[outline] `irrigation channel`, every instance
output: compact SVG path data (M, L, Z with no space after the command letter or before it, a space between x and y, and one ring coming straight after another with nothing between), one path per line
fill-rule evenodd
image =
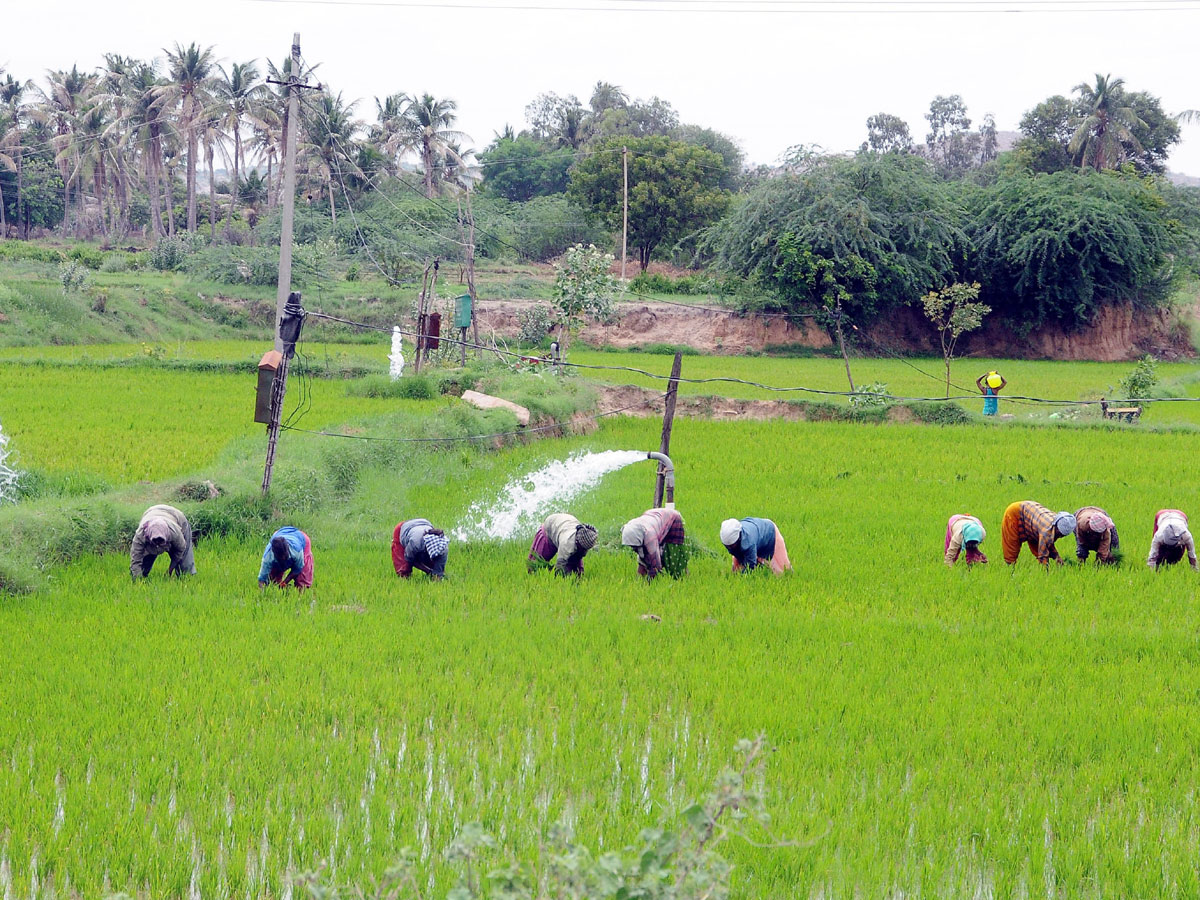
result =
M452 536L459 540L483 539L508 540L537 527L543 517L560 505L595 487L604 476L634 463L647 460L646 451L608 450L599 452L587 452L551 462L536 471L513 479L494 498L476 501L468 509Z

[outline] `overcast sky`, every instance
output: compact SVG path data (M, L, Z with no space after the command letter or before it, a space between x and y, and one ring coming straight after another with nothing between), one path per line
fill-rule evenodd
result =
M597 79L614 82L634 97L660 96L673 104L684 121L714 127L738 139L751 162L773 162L789 145L804 143L844 152L863 142L866 117L882 110L904 117L916 139L924 138L929 101L937 94L962 94L975 125L990 111L1001 130L1015 130L1022 113L1049 95L1063 93L1099 72L1124 77L1128 87L1158 95L1169 113L1200 106L1195 64L1200 28L1200 0L886 0L873 4L803 0L468 0L349 3L284 0L209 0L198 4L153 0L126 0L110 6L82 0L11 1L3 17L0 64L17 77L41 80L48 68L97 67L106 51L150 59L178 41L213 45L222 63L286 56L294 30L300 32L303 55L324 81L358 103L359 118L374 119L374 98L401 90L457 100L461 127L481 150L506 123L522 128L525 106L538 92L576 93L585 104ZM1188 125L1169 163L1173 170L1200 176L1200 125Z

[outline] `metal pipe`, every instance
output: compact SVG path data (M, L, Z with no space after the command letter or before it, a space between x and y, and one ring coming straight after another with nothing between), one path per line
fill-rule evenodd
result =
M673 464L670 458L664 453L651 451L647 453L647 458L655 460L659 462L661 468L661 472L665 477L665 486L672 496L675 485L675 472Z

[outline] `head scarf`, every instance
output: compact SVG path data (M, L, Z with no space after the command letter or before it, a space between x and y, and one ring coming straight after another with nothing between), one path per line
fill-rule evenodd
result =
M964 524L962 531L962 538L964 543L978 543L983 541L985 536L984 528L978 523L973 521L969 521Z
M1090 518L1090 530L1097 533L1103 533L1109 530L1113 525L1112 521L1108 516L1097 513Z
M1179 545L1182 541L1187 529L1180 524L1171 522L1163 525L1161 530L1163 534L1162 541L1166 545L1174 547Z
M576 547L584 551L592 549L596 544L598 540L598 531L593 525L587 524L580 524L576 529Z
M448 547L448 538L444 535L436 535L431 533L425 535L423 541L426 551L430 558L435 558L446 554Z
M143 531L145 540L151 543L168 542L170 538L170 524L163 518L154 518L147 521L144 526Z
M623 545L635 548L639 548L644 545L645 531L644 525L636 519L625 524L621 533L621 539Z
M1074 515L1068 512L1064 511L1058 514L1055 519L1055 524L1059 534L1064 537L1074 532L1076 527L1076 519Z
M730 518L723 521L720 527L720 539L723 545L729 546L739 542L742 530L742 523L737 519Z

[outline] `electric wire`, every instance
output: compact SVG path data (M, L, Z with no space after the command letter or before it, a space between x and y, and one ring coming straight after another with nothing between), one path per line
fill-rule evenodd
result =
M769 392L784 393L806 393L823 396L844 397L863 397L862 392L820 389L804 386L777 386L731 376L714 376L703 378L672 377L668 374L663 374L632 366L578 363L501 349L442 335L422 334L416 331L395 326L380 326L362 323L316 311L310 311L306 314L311 318L322 319L363 329L391 333L396 329L403 335L413 337L436 338L441 341L527 361L586 370L626 372L661 381L675 380L679 383L698 385L723 383L745 385ZM1200 402L1200 397L1115 398L1099 400L1034 397L1025 395L1004 395L1003 400L1021 400L1043 405L1066 406L1098 405L1104 402L1120 403ZM907 396L888 394L873 395L881 399L899 402L942 402L964 400L979 400L982 396L976 392L945 397Z

